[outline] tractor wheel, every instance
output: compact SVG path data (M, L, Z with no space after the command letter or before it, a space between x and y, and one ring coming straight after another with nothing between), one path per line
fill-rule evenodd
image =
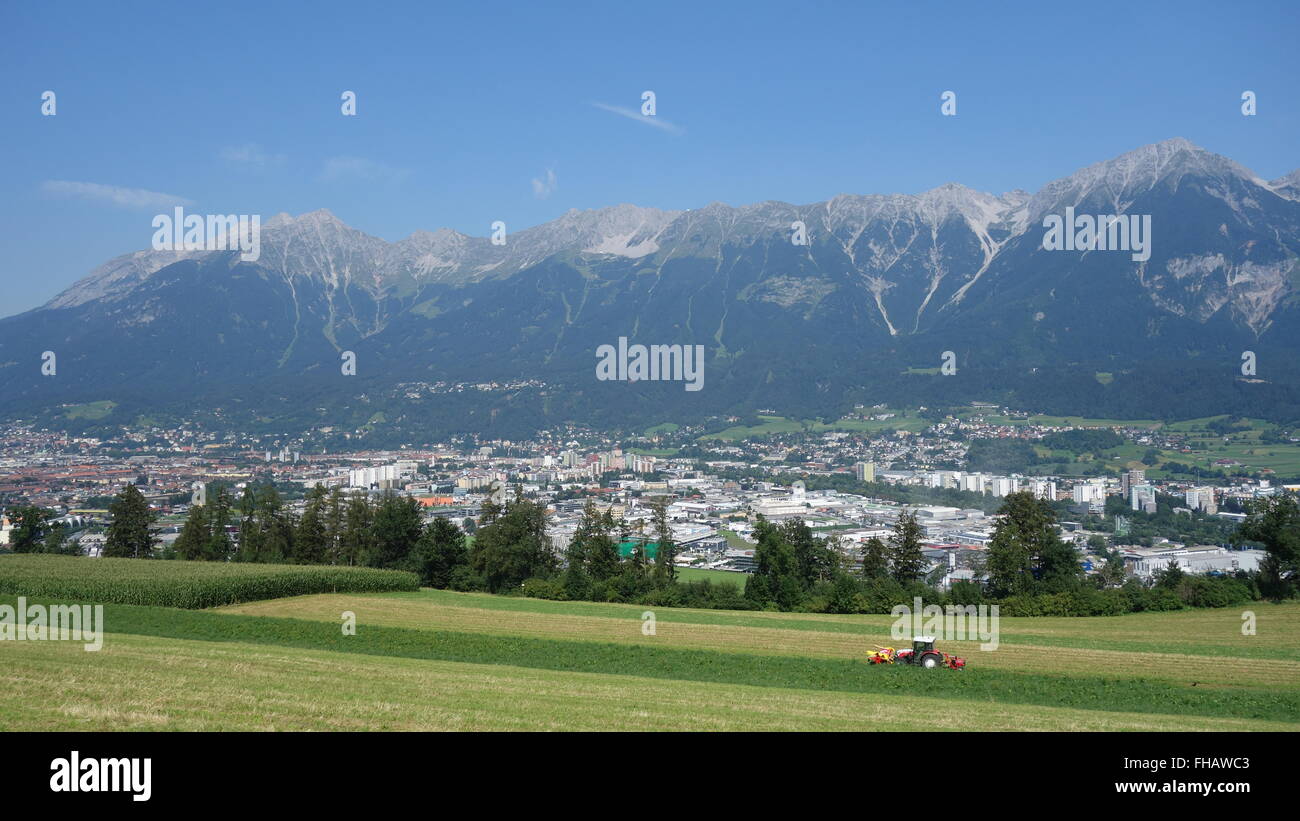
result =
M925 668L934 668L940 666L940 660L938 656L933 654L927 654L921 661L921 666Z

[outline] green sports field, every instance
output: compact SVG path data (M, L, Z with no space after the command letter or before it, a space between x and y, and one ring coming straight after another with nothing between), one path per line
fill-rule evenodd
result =
M749 577L747 573L732 571L685 567L677 569L678 578L684 582L703 581L708 581L713 584L729 584L743 591Z
M201 611L123 604L105 605L106 636L100 652L85 652L77 642L0 641L0 728L14 730L617 730L760 729L773 730L1300 730L1300 604L1255 604L1257 636L1241 636L1242 609L1195 610L1104 618L1002 618L999 649L983 653L976 642L940 642L940 648L968 657L965 671L869 666L861 660L871 644L890 644L890 617L669 609L420 590L416 592L332 593L262 600ZM343 613L355 615L356 635L343 634Z

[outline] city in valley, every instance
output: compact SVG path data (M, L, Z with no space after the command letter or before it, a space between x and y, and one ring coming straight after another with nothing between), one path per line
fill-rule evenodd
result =
M129 485L139 490L154 513L154 556L170 558L191 506L222 486L236 499L250 487L275 486L290 517L302 517L307 492L318 486L351 497L409 497L418 501L425 523L443 517L471 536L485 500L525 498L543 505L548 543L561 563L589 502L624 522L624 535L651 533L654 502L666 502L678 568L717 571L708 578L751 572L755 566L755 522L800 520L839 555L844 568L861 570L865 546L873 537L887 542L903 510L912 512L923 532L924 576L940 590L957 581L985 582L984 561L1003 498L1023 491L1052 504L1062 540L1073 546L1087 576L1110 570L1116 582L1133 577L1148 583L1172 562L1189 574L1230 575L1257 571L1265 551L1253 549L1235 533L1255 500L1300 489L1278 471L1229 458L1210 459L1218 446L1271 443L1245 452L1275 457L1300 450L1291 433L1223 417L1178 425L1041 418L1003 408L973 408L956 414L864 407L833 424L795 422L764 414L755 428L734 417L696 428L664 424L640 434L620 436L573 428L546 431L525 442L467 438L399 449L322 452L306 437L254 437L179 429L139 428L100 438L68 435L15 422L0 429L0 500L7 509L30 505L48 510L57 545L44 550L95 557L103 551L109 503ZM10 547L16 522L0 519L0 551ZM241 522L237 511L225 529L237 549ZM1011 470L1016 458L1034 462Z

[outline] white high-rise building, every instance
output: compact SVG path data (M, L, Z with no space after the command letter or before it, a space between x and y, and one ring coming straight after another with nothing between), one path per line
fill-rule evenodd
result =
M1217 512L1217 505L1215 499L1215 492L1213 487L1200 487L1187 490L1185 496L1187 506L1194 510L1200 510L1211 515Z
M1156 512L1156 488L1151 485L1141 484L1131 487L1130 502L1131 510L1151 513Z
M383 487L385 483L392 483L397 481L400 477L398 465L387 465L383 466L354 469L349 472L349 486L362 488Z
M1030 486L1029 490L1036 498L1043 499L1050 501L1055 501L1057 494L1057 485L1055 481L1041 480L1033 480Z
M1105 498L1105 489L1103 484L1096 480L1087 482L1079 483L1074 486L1072 493L1074 503L1080 505L1084 504L1093 505L1104 504Z
M1017 479L1009 477L994 477L990 484L990 489L993 496L998 497L1004 497L1010 494L1018 491L1019 482Z

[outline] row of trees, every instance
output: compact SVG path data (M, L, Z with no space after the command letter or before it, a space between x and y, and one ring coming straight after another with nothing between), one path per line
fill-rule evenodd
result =
M608 509L601 511L589 500L561 562L545 533L545 511L539 504L519 497L504 506L485 502L469 558L468 572L459 573L456 580L460 585L497 592L522 588L531 595L577 600L632 601L656 591L671 588L677 584L675 560L677 553L664 499L653 501L650 534L642 529L635 534L625 519L614 517ZM627 557L622 556L621 545L630 545ZM652 547L656 553L652 562L649 554Z
M941 596L932 588L945 569L937 568L929 579L923 575L928 563L922 551L923 532L913 511L903 510L887 540L872 537L862 546L860 563L849 563L837 545L817 538L800 519L777 526L761 520L757 526L756 571L746 589L746 597L764 607L773 604L782 610L796 609L827 593L818 586L830 583L831 599L839 601L838 610L851 596L888 589L901 594L910 589L921 591L929 601ZM988 576L988 594L996 598L1014 595L1060 592L1077 588L1082 583L1083 573L1073 547L1059 539L1052 507L1028 493L1007 495L982 569Z
M631 555L623 560L618 544L634 538L626 522L588 505L563 563L553 549L547 532L545 506L519 496L503 503L486 500L476 523L464 523L475 535L470 545L462 528L441 516L423 525L420 506L414 499L389 493L377 499L317 487L308 492L302 514L296 517L287 509L273 485L249 486L235 505L224 488L215 488L208 504L194 506L173 548L177 558L192 560L345 564L415 571L427 586L499 593L516 590L529 581L535 592L546 594L561 588L572 598L610 598L609 587L631 594L675 583L675 551L664 502L654 504L653 530L659 558L652 566L647 557L647 537L638 533ZM237 525L239 536L237 548L230 531Z
M1092 587L1104 591L1124 589L1130 598L1131 610L1149 609L1153 599L1141 596L1136 580L1126 578L1120 552L1103 547L1101 552L1107 563L1098 573L1086 578L1081 569L1073 547L1059 538L1051 505L1025 492L1007 495L987 555L988 595L1002 599L1031 596L1048 596L1073 593ZM1293 496L1270 496L1253 503L1249 518L1240 527L1235 540L1259 543L1266 553L1257 572L1236 572L1232 578L1185 577L1175 563L1156 575L1153 589L1167 592L1183 603L1198 606L1220 606L1249 598L1287 599L1296 596L1300 579L1300 502Z
M1151 587L1127 576L1120 552L1106 548L1101 552L1106 563L1096 574L1085 575L1074 546L1060 538L1052 505L1026 491L1005 496L991 542L975 575L987 578L984 584L956 581L944 592L935 588L945 570L941 566L922 578L927 563L921 550L922 533L913 513L902 511L888 540L870 539L861 550L861 563L850 563L833 542L818 540L801 520L793 520L778 526L761 520L757 526L756 569L744 594L755 606L785 610L805 609L838 612L883 612L918 595L928 602L963 604L998 601L1012 606L1015 615L1109 613L1194 606L1221 606L1259 597L1279 599L1295 596L1300 575L1300 506L1294 497L1273 497L1257 503L1240 536L1261 543L1268 554L1257 573L1238 573L1229 578L1185 577L1175 565L1159 574Z
M677 551L663 498L653 501L649 532L588 503L562 559L550 545L544 506L519 495L506 503L484 502L470 543L461 527L440 516L425 524L417 501L391 493L376 499L317 487L308 492L302 514L290 512L273 485L248 485L236 503L225 487L212 487L209 504L195 505L172 549L175 558L193 560L355 565L414 571L427 586L569 599L840 612L881 612L918 594L930 602L973 603L986 600L1012 602L1025 613L1163 609L1184 604L1212 606L1257 596L1279 599L1295 596L1300 575L1300 506L1294 497L1280 496L1260 500L1241 529L1241 537L1264 545L1267 555L1258 574L1239 574L1235 588L1200 578L1185 578L1173 568L1161 574L1153 591L1125 576L1121 556L1110 550L1101 572L1085 577L1074 548L1059 537L1052 505L1025 492L1005 496L981 573L987 577L986 585L958 582L944 593L936 589L943 567L923 578L927 562L922 551L923 532L912 511L903 510L887 540L869 539L855 562L832 540L819 539L801 519L775 524L758 517L754 572L741 596L731 587L677 581ZM154 514L138 489L130 485L112 501L104 555L146 558L155 556ZM26 506L10 510L12 547L19 552L40 552L59 542L47 510ZM1117 594L1098 599L1095 592Z
M209 503L192 506L189 516L172 548L177 559L192 560L345 565L407 570L419 573L423 583L448 586L450 569L466 563L465 534L446 518L436 518L425 525L418 501L391 493L374 500L366 496L345 496L339 488L328 490L318 485L307 493L302 515L293 515L273 485L248 485L236 504L225 487L213 487ZM231 532L237 526L237 544Z
M946 597L933 586L937 579L924 576L928 563L922 551L924 533L913 510L902 510L887 540L872 537L862 546L859 561L854 561L834 539L819 539L800 518L777 525L760 518L756 526L757 546L755 553L756 569L745 588L745 599L761 609L826 611L839 613L886 612L896 604L909 603L917 595L929 602L942 602ZM933 576L944 572L938 567Z

